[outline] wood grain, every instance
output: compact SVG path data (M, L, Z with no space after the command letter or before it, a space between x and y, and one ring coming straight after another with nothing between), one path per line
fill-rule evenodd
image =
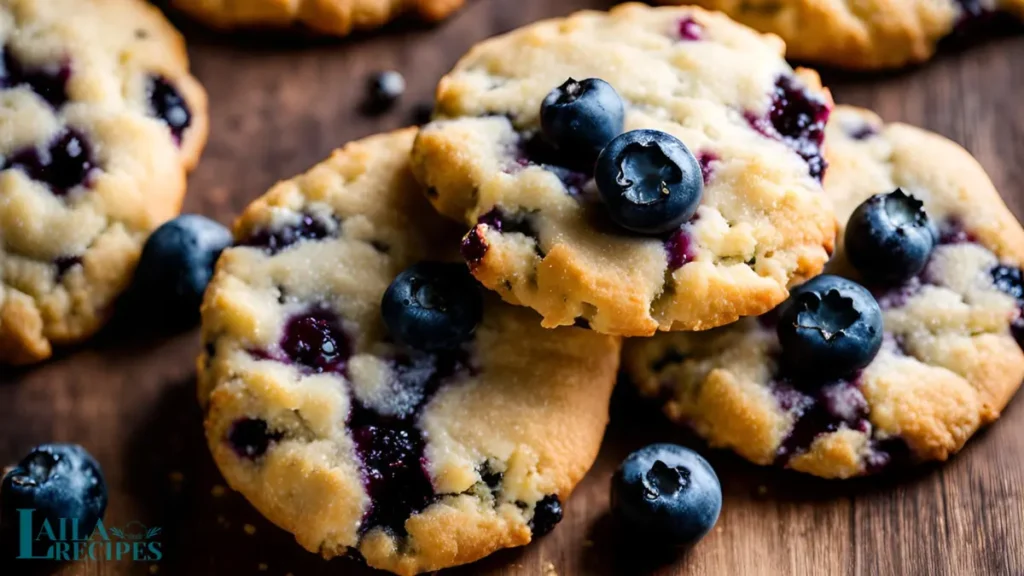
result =
M976 436L961 454L943 466L929 466L897 478L828 482L754 467L725 452L708 454L722 480L726 503L714 532L689 553L671 560L650 559L623 545L607 515L609 476L627 452L653 441L675 441L705 448L662 420L622 389L598 463L567 504L566 519L552 534L525 549L505 551L450 574L544 574L551 567L559 574L773 575L778 574L1023 575L1024 563L1024 400L1013 401L1000 421ZM151 339L110 329L95 341L31 369L0 369L0 462L14 461L36 443L70 440L84 444L102 462L110 488L109 523L137 521L162 527L166 556L157 568L129 562L100 562L65 566L59 573L69 576L160 574L189 576L358 574L366 572L346 560L326 562L300 549L290 537L265 521L238 495L227 493L205 447L195 397L193 359L199 350L196 332ZM586 7L607 7L607 2L579 0L475 0L453 19L433 29L405 23L345 41L310 41L290 37L218 36L181 21L191 44L194 71L211 92L212 137L199 168L191 179L187 210L207 214L226 223L277 180L300 172L346 141L409 123L417 103L428 102L435 82L473 42L538 19ZM963 144L978 157L1018 216L1024 213L1024 109L1019 104L1024 88L1024 36L1015 35L941 57L921 68L887 75L824 75L838 101L872 107L888 120L902 120L930 128ZM410 89L395 111L370 118L358 112L366 75L390 67L404 72ZM0 567L3 576L26 574L25 566Z

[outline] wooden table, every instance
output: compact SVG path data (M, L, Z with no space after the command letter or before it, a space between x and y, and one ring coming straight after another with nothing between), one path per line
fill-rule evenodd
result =
M721 478L726 501L715 531L690 553L667 564L650 561L618 543L607 514L609 476L627 452L653 441L678 441L703 448L620 389L607 439L597 464L567 504L565 519L553 533L525 549L505 551L450 574L636 574L650 569L660 574L756 575L793 574L1024 574L1024 400L1017 398L993 427L979 433L959 456L943 466L929 466L900 478L826 482L754 467L727 453L709 454ZM83 443L103 464L111 493L107 521L117 526L132 520L161 527L166 558L157 566L123 561L70 565L62 575L314 575L364 573L347 560L325 562L299 548L290 537L261 518L239 495L226 492L203 441L194 387L197 332L151 340L113 332L32 369L0 371L0 462L14 461L34 445L52 440ZM208 214L226 223L277 180L302 172L343 142L409 123L416 104L429 101L435 82L472 43L537 19L608 4L583 0L471 0L467 8L437 29L398 24L383 32L340 42L218 37L182 22L190 39L194 71L211 93L212 135L201 164L191 180L186 210ZM1024 40L1020 34L939 58L921 69L883 75L826 75L838 101L874 107L884 118L920 124L962 143L978 157L1018 215L1024 213ZM370 119L358 111L366 75L389 67L405 72L410 90L394 112ZM24 565L0 569L2 576L23 575Z

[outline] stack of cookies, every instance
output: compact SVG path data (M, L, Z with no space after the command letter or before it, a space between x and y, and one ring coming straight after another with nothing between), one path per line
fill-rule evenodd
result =
M748 459L836 479L879 472L904 462L947 458L980 426L995 419L1024 376L1024 353L1020 350L1024 234L974 160L955 144L912 127L883 124L872 112L834 106L816 73L787 65L782 41L701 9L627 5L538 23L477 45L440 81L432 123L351 143L305 174L279 184L247 210L235 226L236 247L224 252L205 299L199 385L211 450L230 484L310 551L362 557L371 566L407 575L465 563L544 534L562 517L561 505L596 458L625 336L623 367L628 379L716 447L728 447Z

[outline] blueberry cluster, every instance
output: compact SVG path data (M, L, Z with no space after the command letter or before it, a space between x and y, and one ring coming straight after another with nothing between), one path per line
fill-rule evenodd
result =
M592 172L599 192L611 219L622 228L638 234L661 235L677 229L695 214L703 193L703 179L701 165L684 143L668 133L655 130L632 130L624 133L625 107L621 98L612 86L603 80L594 78L577 81L571 78L547 95L541 106L541 126L544 137L563 157L566 162Z

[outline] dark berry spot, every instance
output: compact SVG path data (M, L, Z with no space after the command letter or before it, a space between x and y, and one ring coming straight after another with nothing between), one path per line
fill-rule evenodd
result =
M530 213L524 212L509 212L500 206L497 206L478 218L478 224L485 224L498 231L504 233L518 233L532 239L537 240L539 236L533 224Z
M61 256L54 260L54 264L56 268L56 273L55 278L57 282L60 282L68 271L72 268L81 264L82 260L82 256Z
M845 129L849 138L860 141L865 140L878 134L878 129L874 126L865 122L850 126L846 126Z
M540 537L551 532L554 528L563 518L563 511L561 503L557 495L552 494L546 496L536 504L533 517L530 522L530 527L533 533L533 537Z
M1021 269L1017 267L999 265L992 268L990 272L994 285L1001 291L1011 296L1016 300L1018 307L1017 317L1013 319L1010 326L1011 332L1017 343L1024 349L1024 282Z
M665 242L665 247L668 257L668 263L670 271L680 268L691 261L695 256L690 235L685 230L679 229L671 234Z
M697 157L700 167L703 181L705 185L710 181L714 169L712 163L716 162L719 158L717 155L711 152L701 152Z
M306 367L317 373L328 372L337 372L344 369L351 353L351 346L340 324L338 317L333 312L326 310L317 310L308 314L290 319L286 325L280 346L290 361Z
M898 469L908 466L913 461L913 455L905 441L897 437L876 441L872 441L869 454L865 457L866 473L874 474L889 470Z
M503 479L503 473L495 471L489 465L485 465L480 473L482 481L493 491L497 490L500 486Z
M434 497L433 489L421 462L424 446L422 437L418 430L410 426L386 426L366 425L353 428L352 434L361 459L368 492L372 500L372 507L363 524L367 529L379 526L385 527L400 535L405 533L404 522L412 514L425 508Z
M581 194L583 188L590 179L588 174L593 168L593 161L580 163L570 155L561 154L556 150L538 133L528 137L521 138L514 157L515 164L514 168L519 169L533 165L537 165L556 175L571 196L577 196Z
M404 93L406 88L405 78L398 71L384 71L372 75L367 82L367 93L364 107L366 112L373 114L383 112L391 108Z
M831 112L831 107L820 95L812 93L790 76L780 76L776 83L767 117L761 117L748 113L747 120L756 130L767 137L780 139L793 149L808 163L810 175L820 181L823 178L827 163L822 156L821 148L824 137L824 129Z
M8 158L4 169L20 169L32 179L46 184L55 195L64 196L72 189L80 185L88 185L88 179L93 170L97 168L87 141L84 136L74 130L65 130L44 148L32 148L19 151Z
M703 31L703 26L694 20L690 15L680 20L678 30L679 35L682 40L693 41L697 41L702 39Z
M460 253L463 258L469 265L471 269L480 264L485 256L489 247L484 236L484 229L481 225L477 225L466 234L461 243L460 248Z
M239 456L251 459L255 459L264 455L272 443L284 438L282 433L270 432L267 422L263 420L247 418L239 420L233 424L228 434L228 441Z
M309 214L303 214L297 224L289 225L275 229L264 229L255 231L250 237L240 244L244 246L260 247L270 254L275 254L301 241L323 239L332 234L328 226L319 219Z
M9 49L4 49L2 60L3 70L0 70L0 88L13 88L22 85L26 85L54 108L58 109L68 101L67 84L71 74L71 68L68 61L36 67L25 67L11 53Z
M150 78L147 90L150 110L153 115L167 124L170 129L176 143L180 145L182 140L182 136L186 129L190 126L192 119L191 113L187 103L172 83L162 76L154 76Z
M805 452L818 436L836 431L843 427L864 432L871 431L867 419L869 408L866 400L857 385L842 379L828 384L817 385L817 389L803 392L786 383L777 383L773 388L773 392L782 409L796 413L796 420L793 427L778 449L776 456L776 465L784 465L794 456Z
M654 130L635 130L616 137L600 154L595 169L595 179L598 190L612 220L628 230L642 234L661 234L676 229L695 214L703 193L703 181L701 168L695 157L683 143L669 134Z

